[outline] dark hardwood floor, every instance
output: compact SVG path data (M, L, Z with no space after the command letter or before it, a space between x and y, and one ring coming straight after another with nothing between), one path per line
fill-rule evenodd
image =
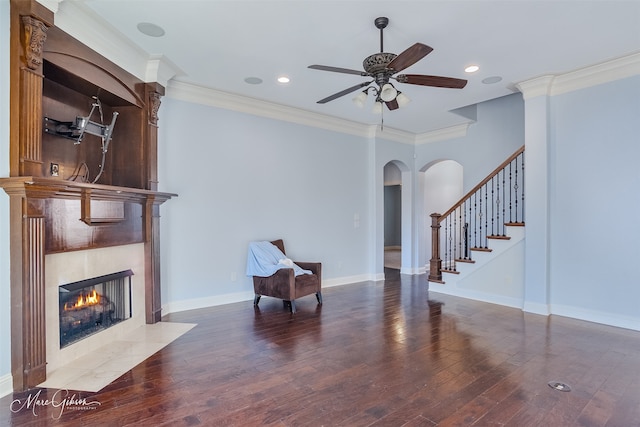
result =
M250 301L168 315L163 320L199 323L196 327L97 393L86 393L69 391L67 408L48 404L11 412L12 401L36 396L39 389L0 398L0 426L67 426L407 426L640 426L640 333L556 316L545 317L523 313L519 310L428 292L425 276L400 276L397 270L387 270L387 280L324 289L324 306L318 307L314 295L297 301L298 312L293 316L284 310L282 302L264 296L257 311ZM38 402L47 398L61 403L63 390L41 389ZM547 385L551 380L569 384L571 391L557 391ZM100 402L99 406L84 407L77 401Z

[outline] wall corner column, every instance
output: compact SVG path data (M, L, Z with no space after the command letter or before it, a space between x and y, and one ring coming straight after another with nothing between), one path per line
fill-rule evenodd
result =
M549 206L549 164L551 131L550 108L550 95L554 76L545 76L518 84L518 88L523 94L525 109L525 136L526 158L525 179L527 187L527 202L525 206L526 235L525 242L525 276L523 298L523 311L545 315L550 315L550 229Z

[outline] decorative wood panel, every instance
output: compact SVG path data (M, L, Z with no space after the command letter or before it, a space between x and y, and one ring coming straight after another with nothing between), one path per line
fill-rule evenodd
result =
M157 192L157 116L164 87L155 83L144 83L53 25L53 13L35 0L11 0L10 50L10 178L0 178L0 185L10 197L10 229L12 332L12 371L15 391L33 388L46 379L45 267L43 258L49 253L145 242L145 269L146 317L148 324L160 321L159 205L176 194ZM99 124L109 123L115 111L119 115L102 168L83 174L81 166L101 164L105 145L101 137L90 135L81 141L72 141L42 123L74 122L76 117L88 117L95 97L99 97L104 121ZM58 175L51 174L53 163Z
M23 335L30 338L25 340L24 369L25 380L28 387L33 387L46 379L46 339L44 263L44 240L45 230L43 217L25 217L24 222L25 234L28 238L28 243L25 249L28 264L24 267L28 270L24 281L23 308Z

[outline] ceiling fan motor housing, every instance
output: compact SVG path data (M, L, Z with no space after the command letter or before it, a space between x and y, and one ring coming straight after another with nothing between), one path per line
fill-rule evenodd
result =
M394 59L398 56L392 53L386 53L382 52L371 55L364 59L363 63L363 67L365 71L369 74L373 75L381 71L385 71L387 69L387 65Z

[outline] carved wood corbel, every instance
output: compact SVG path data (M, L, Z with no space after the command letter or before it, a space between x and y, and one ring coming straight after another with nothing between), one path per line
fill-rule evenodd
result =
M157 125L158 119L158 113L161 103L161 96L162 96L159 92L155 91L149 91L149 123L153 125Z
M32 70L39 70L43 61L42 57L43 47L47 37L46 33L48 28L45 23L31 16L22 16L24 44L24 49L25 65Z

